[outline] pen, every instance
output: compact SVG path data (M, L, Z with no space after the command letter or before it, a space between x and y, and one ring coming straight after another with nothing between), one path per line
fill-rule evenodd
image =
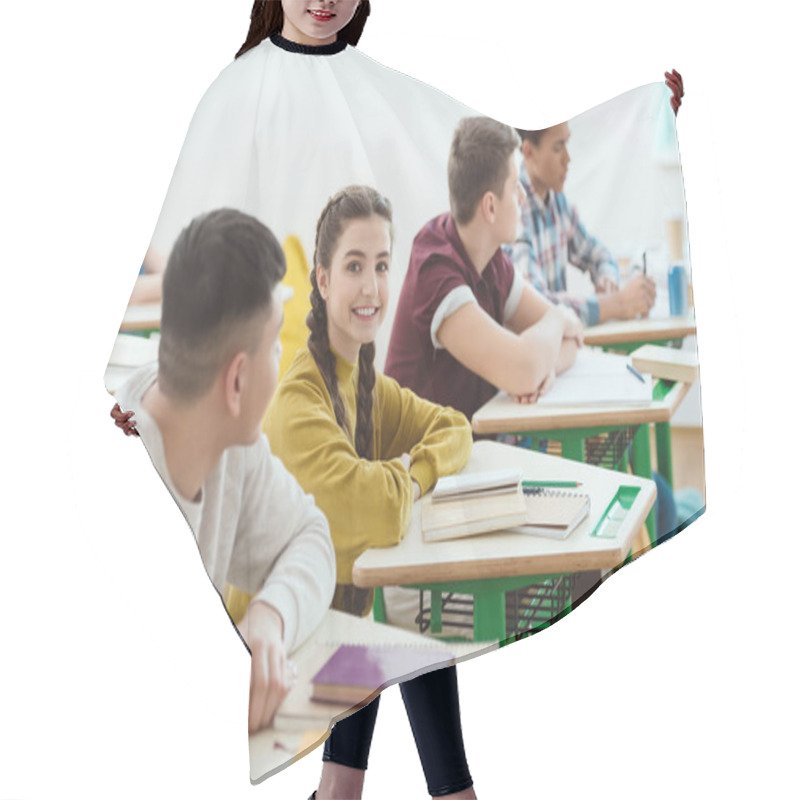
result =
M643 254L643 273L646 277L647 273L647 262L646 251L644 251Z
M645 379L641 373L634 367L630 364L626 364L627 369L642 383L646 383Z
M576 488L582 486L582 482L574 481L522 481L522 485L523 489L548 488Z

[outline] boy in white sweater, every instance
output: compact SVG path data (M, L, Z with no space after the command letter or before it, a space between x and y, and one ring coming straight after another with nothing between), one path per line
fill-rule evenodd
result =
M206 570L219 593L228 583L254 596L238 628L252 655L249 727L251 732L268 724L293 683L295 669L286 656L313 632L329 606L335 586L335 559L326 519L274 455L259 427L267 404L277 384L283 299L280 282L286 270L282 249L270 230L253 218L233 210L219 210L195 219L176 240L164 277L162 325L158 364L142 368L116 393L120 407L130 413L155 466L194 532Z

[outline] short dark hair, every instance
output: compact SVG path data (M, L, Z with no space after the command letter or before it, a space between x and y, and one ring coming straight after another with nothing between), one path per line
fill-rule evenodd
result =
M516 130L522 142L523 141L530 141L533 145L538 147L540 145L541 137L548 129L532 130L528 130L517 128Z
M270 314L274 289L286 273L285 255L274 234L254 217L231 209L221 209L195 218L181 233L172 249L164 275L158 381L162 391L177 401L190 402L203 395L211 386L227 360L237 351L255 352L261 340L263 325Z
M466 224L473 218L482 198L488 190L502 197L504 184L508 176L508 159L519 146L519 138L513 128L486 117L469 117L461 120L455 132L451 146L448 165L448 176L451 211L457 223Z

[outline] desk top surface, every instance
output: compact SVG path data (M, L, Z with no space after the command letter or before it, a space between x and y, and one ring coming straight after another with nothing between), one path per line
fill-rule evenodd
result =
M439 542L422 542L420 522L421 501L415 503L409 528L403 541L394 547L367 550L355 562L353 573L355 584L366 586L412 585L557 573L616 567L623 562L655 499L655 485L649 480L493 442L475 442L465 472L519 467L525 480L574 480L584 482L579 490L591 497L591 509L587 518L563 541L523 534L498 532ZM604 539L590 535L622 484L641 488L614 539Z
M550 406L534 404L520 404L502 391L476 411L472 419L473 430L478 434L518 433L528 431L550 431L580 428L649 424L669 421L688 392L690 385L676 382L668 391L663 399L640 405L610 405Z
M161 303L153 304L131 304L126 308L119 331L130 332L148 330L154 330L160 328L161 316Z
M679 317L651 318L611 321L587 328L584 333L584 340L587 345L602 346L634 342L640 342L685 338L696 333L696 322L693 315Z
M271 726L249 737L251 779L257 781L287 766L323 742L333 721L345 715L354 707L350 704L319 703L311 701L311 680L341 644L404 645L431 649L432 662L438 662L437 654L442 654L441 663L453 663L451 656L461 659L496 648L496 643L456 643L444 642L386 624L375 623L371 618L360 618L330 609L311 638L290 656L298 668L298 681L282 704ZM366 693L364 700L371 699L375 692Z

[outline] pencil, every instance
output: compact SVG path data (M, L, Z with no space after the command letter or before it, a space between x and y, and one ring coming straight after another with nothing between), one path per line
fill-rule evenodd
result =
M544 488L576 488L582 486L582 482L574 481L522 481L522 485L523 489Z
M639 371L634 367L630 364L626 364L627 369L642 383L646 383L645 379Z

